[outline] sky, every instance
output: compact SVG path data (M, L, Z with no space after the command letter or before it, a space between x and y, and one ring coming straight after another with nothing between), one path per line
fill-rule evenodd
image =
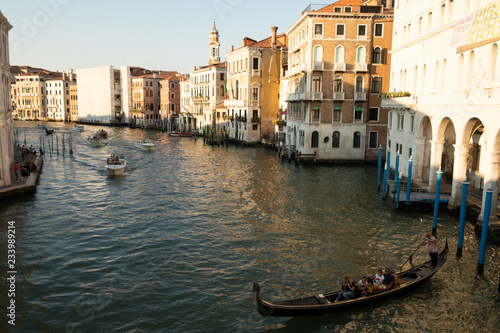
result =
M215 20L220 39L220 54L223 61L233 44L236 48L241 46L244 37L260 40L271 36L271 26L278 26L278 34L287 31L300 17L302 12L311 2L296 0L148 0L32 0L10 1L0 3L0 10L13 27L9 34L10 65L26 65L54 71L73 70L111 65L116 68L122 66L137 66L153 70L175 70L186 74L195 66L207 65L209 54L209 34ZM336 2L331 0L323 3Z

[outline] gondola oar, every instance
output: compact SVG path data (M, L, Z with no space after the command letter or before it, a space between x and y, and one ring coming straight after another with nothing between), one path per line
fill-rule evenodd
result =
M421 243L419 246L410 256L403 264L400 268L399 270L401 271L402 267L409 261L410 261L415 253L419 250L422 245L424 245L424 243Z

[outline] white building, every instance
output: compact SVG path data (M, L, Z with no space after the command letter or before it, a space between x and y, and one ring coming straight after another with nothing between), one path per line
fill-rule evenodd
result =
M397 94L403 91L409 92L411 97L389 98L384 100L381 105L389 110L388 147L391 151L390 167L394 170L396 154L400 155L400 170L407 177L409 156L413 157L412 180L431 186L436 182L439 167L453 180L450 206L460 206L462 180L468 179L475 189L493 188L494 202L498 196L498 184L500 168L500 118L497 113L500 106L500 68L497 64L500 35L500 0L398 0L395 5L391 79L391 92ZM498 225L496 203L491 208L491 225ZM483 191L483 213L486 191Z
M12 26L0 11L0 186L7 186L11 184L11 169L14 159L13 134L12 111L10 93L10 85L11 81L9 57L9 53L8 32L11 30Z
M191 111L191 103L190 82L190 78L188 74L180 81L180 108L179 121L179 125L182 130L190 131L194 129L195 119L192 115L190 109Z
M48 119L55 121L71 121L70 104L70 85L76 83L72 70L68 70L58 77L45 80L45 88L46 94L45 98L46 102L46 115Z
M111 65L106 67L83 69L77 70L78 84L78 110L79 120L93 122L109 123L118 122L122 123L127 122L129 117L128 113L130 109L123 106L131 105L131 89L129 72L126 67L119 70L114 69ZM122 100L124 104L122 107Z

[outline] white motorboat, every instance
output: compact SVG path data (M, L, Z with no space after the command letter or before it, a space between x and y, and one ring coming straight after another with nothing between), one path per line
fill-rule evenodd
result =
M108 131L107 133L106 131L102 129L98 131L97 131L95 135L99 138L103 138L106 139L108 135Z
M126 160L122 157L124 156L118 157L118 155L112 155L111 157L107 159L106 170L107 168L108 175L113 176L111 175L116 175L123 174L126 168Z
M135 147L140 148L146 150L151 150L154 148L155 144L148 140L139 140L135 142Z
M74 125L71 129L72 131L79 132L83 132L84 130L84 126L80 125Z
M98 138L94 136L95 137L91 137L89 136L86 140L89 145L95 147L99 147L103 146L103 141Z

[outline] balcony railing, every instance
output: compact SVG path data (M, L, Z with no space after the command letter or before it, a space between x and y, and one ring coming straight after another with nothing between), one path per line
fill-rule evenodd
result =
M336 62L334 65L334 70L337 71L345 71L346 69L346 63L340 62Z
M323 92L305 92L303 98L305 100L322 100L323 98Z
M304 94L300 93L291 93L293 94L289 94L287 98L287 101L290 102L302 100L302 95Z
M324 62L314 62L313 65L313 70L319 71L323 71L324 69Z
M368 98L366 98L366 93L364 92L355 92L354 95L354 99L357 101L364 101Z
M356 71L368 71L368 64L366 63L356 63Z
M343 92L333 92L333 100L339 101L343 101L345 98L345 93Z

